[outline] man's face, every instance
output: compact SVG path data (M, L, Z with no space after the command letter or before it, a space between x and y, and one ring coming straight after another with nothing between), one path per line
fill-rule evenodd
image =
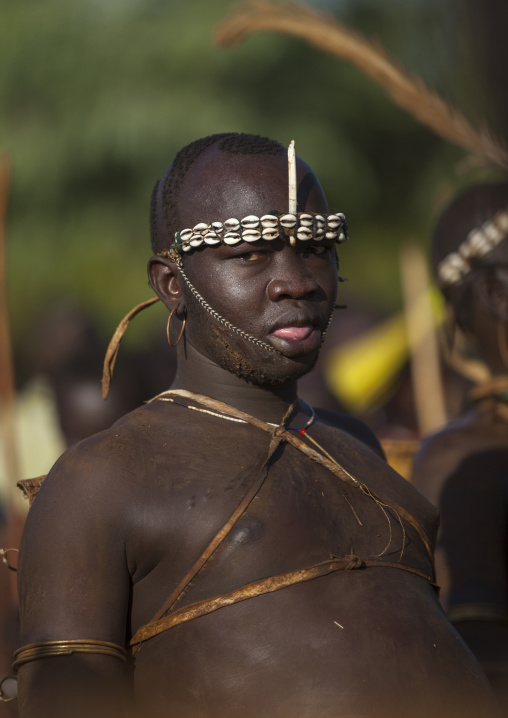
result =
M258 385L275 386L294 381L311 369L317 359L321 342L336 300L337 284L337 266L333 241L298 242L292 248L287 240L278 239L271 241L242 242L234 246L220 245L200 249L185 256L182 264L189 279L212 308L233 325L276 349L278 353L271 352L230 331L213 318L197 301L182 281L187 307L186 339L202 354L224 368ZM193 223L243 217L252 214L260 216L272 210L287 211L287 160L277 157L236 157L233 169L229 167L227 178L231 191L227 193L222 182L219 192L227 207L216 205L214 216L191 216ZM327 207L321 189L302 162L299 184L306 191L298 211L326 213ZM255 177L263 179L257 184Z

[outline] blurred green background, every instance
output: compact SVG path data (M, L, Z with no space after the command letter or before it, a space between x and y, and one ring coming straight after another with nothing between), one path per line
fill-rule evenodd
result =
M212 28L231 11L231 0L127 0L0 0L0 150L10 153L14 165L8 215L8 291L14 346L18 345L45 304L65 297L88 307L106 338L133 304L151 296L144 271L149 251L148 217L151 189L180 146L214 132L239 131L268 135L286 144L295 137L298 153L312 165L323 184L331 207L346 212L352 241L341 251L342 272L349 277L345 299L359 297L382 313L399 308L398 252L403 243L413 238L426 245L438 210L460 186L478 178L479 174L457 174L457 167L466 153L443 142L392 105L380 90L353 68L290 37L267 34L253 36L235 50L220 49L212 43ZM507 114L498 94L500 80L488 55L497 43L487 41L497 24L491 13L503 3L488 0L479 7L466 0L316 0L308 4L327 11L369 38L376 38L408 68L464 111L476 126L483 118L502 135ZM159 321L163 332L163 315L155 311L130 332L127 341L140 343Z

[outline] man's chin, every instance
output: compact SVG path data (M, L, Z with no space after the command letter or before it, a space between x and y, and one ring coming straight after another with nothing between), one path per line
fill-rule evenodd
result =
M231 363L226 356L223 366L237 376L256 386L266 389L278 388L296 381L313 369L318 359L319 351L315 351L310 355L296 358L280 357L272 355L268 361L250 361L244 357Z
M252 344L243 338L230 334L219 327L214 327L212 334L213 338L204 354L215 363L238 377L254 385L268 389L279 387L294 382L310 371L315 365L318 358L320 346L310 352L295 352L299 356L288 356L281 352L272 352Z

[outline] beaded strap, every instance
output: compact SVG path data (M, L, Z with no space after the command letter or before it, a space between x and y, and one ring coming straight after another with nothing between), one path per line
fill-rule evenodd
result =
M492 220L485 222L481 227L473 229L456 251L447 255L438 266L437 271L439 281L442 288L460 283L471 270L473 261L481 259L494 250L502 240L508 236L508 210L497 212Z
M348 241L348 232L345 217L342 213L324 215L316 213L294 213L281 214L274 211L265 215L260 218L254 215L249 215L241 220L234 218L229 219L224 222L200 222L192 228L187 228L175 233L175 239L170 249L180 255L204 244L212 246L219 244L235 245L242 241L253 242L263 239L269 241L276 239L280 236L290 236L304 242L309 241L320 241L327 239L342 243Z

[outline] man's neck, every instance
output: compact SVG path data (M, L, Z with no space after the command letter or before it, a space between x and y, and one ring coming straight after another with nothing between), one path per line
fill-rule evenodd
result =
M202 394L225 403L258 418L271 423L279 423L289 407L297 398L297 386L295 381L276 388L265 388L257 386L221 367L189 346L186 359L179 359L177 373L171 387L173 389L183 389L198 394Z

